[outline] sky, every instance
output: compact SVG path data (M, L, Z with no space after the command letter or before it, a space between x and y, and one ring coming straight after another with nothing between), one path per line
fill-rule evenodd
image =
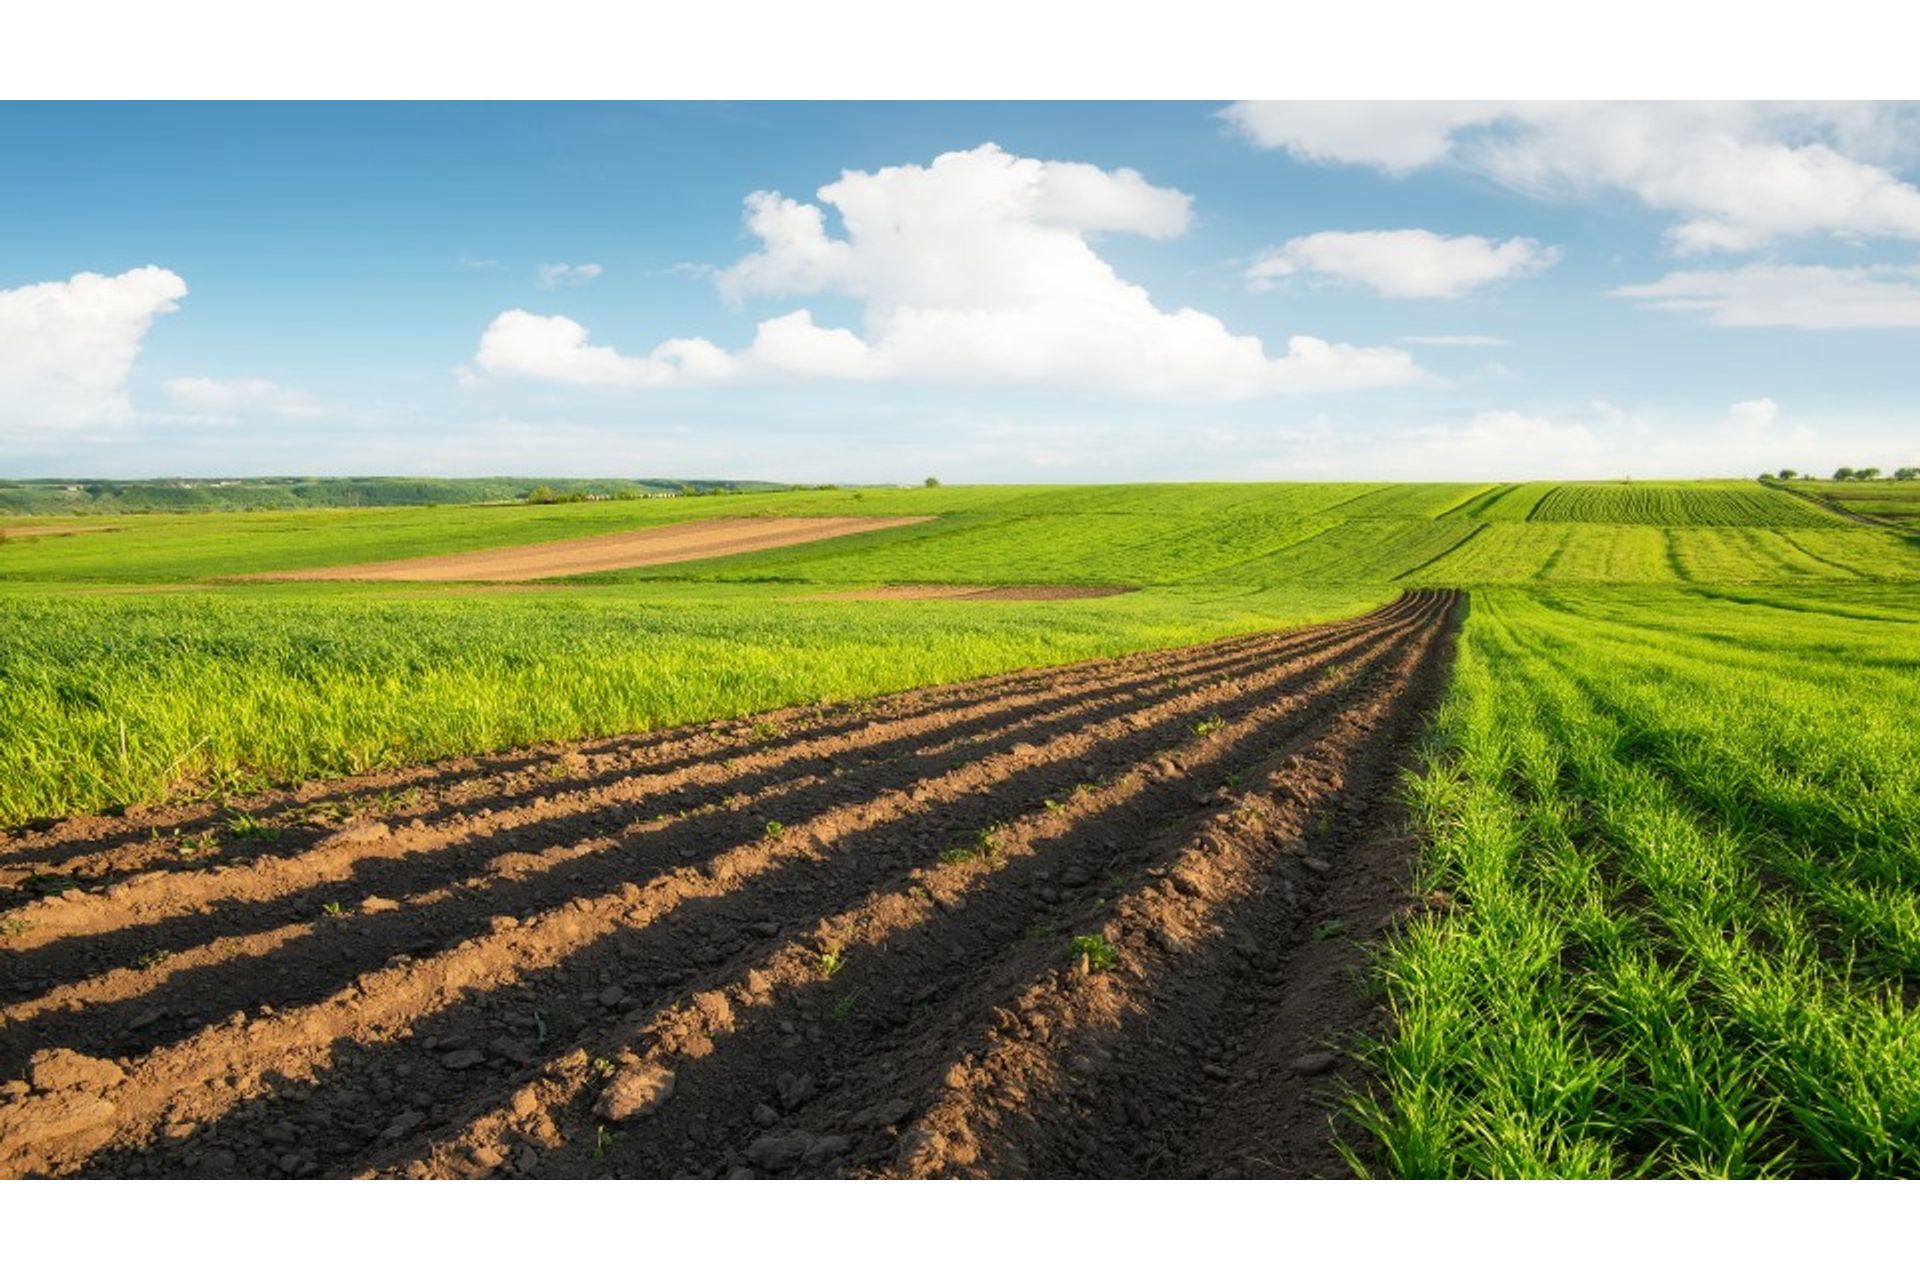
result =
M1128 104L0 104L0 476L357 474L687 476L839 483L1241 479L1480 479L1708 476L1920 461L1920 108L1869 104L1132 103Z

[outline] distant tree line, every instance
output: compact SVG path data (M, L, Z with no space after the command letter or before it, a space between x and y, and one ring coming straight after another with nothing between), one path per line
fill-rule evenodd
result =
M1831 478L1835 481L1872 481L1883 478L1883 471L1877 467L1856 468L1843 466L1835 470ZM1762 473L1758 479L1765 481L1790 481L1798 479L1809 480L1816 478L1790 468L1782 468L1776 473ZM1920 480L1920 466L1903 466L1893 470L1890 479L1897 481Z

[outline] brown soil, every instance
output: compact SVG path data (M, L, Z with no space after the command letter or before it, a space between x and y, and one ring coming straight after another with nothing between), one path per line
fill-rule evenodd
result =
M1410 845L1391 795L1411 742L1444 674L1454 597L1418 592L1360 620L1167 652L1019 673L873 701L318 784L247 801L249 825L204 805L50 823L0 839L0 883L11 900L0 955L0 1174L123 1176L979 1176L1340 1175L1326 1094L1347 1068L1308 1055L1375 1022L1350 973L1362 941L1402 909ZM1098 937L1098 966L1071 953L1073 939Z
M17 539L58 536L117 531L125 526L73 525L40 525L36 526L0 526L0 539Z
M897 585L840 592L806 598L825 600L906 600L955 599L997 601L1045 601L1098 598L1130 593L1136 588L1121 586L1021 585L984 586L974 585L901 584Z
M250 576L280 580L447 581L515 581L602 572L755 552L922 522L934 517L742 517L690 521L657 528L437 556Z

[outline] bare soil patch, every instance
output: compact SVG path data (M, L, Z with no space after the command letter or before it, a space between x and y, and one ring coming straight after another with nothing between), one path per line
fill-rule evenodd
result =
M63 536L119 531L125 526L97 525L31 525L27 526L0 526L0 540Z
M998 601L1043 601L1100 598L1129 593L1137 589L1129 586L1021 585L901 584L805 597L822 600L915 600L952 599Z
M934 517L741 517L691 521L643 530L437 556L252 576L285 580L444 581L515 581L594 573L743 554L923 522Z
M329 782L247 800L244 815L199 805L45 824L0 839L0 1174L12 1176L1097 1176L1339 1174L1325 1091L1344 1067L1312 1056L1378 1018L1350 980L1354 943L1402 910L1410 845L1390 797L1445 668L1455 598L1419 592L1358 620L1122 659L1029 671L875 700Z

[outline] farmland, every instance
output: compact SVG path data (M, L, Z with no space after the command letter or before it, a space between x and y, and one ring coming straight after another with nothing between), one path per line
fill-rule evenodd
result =
M1910 710L1920 701L1920 606L1876 591L1747 591L1483 594L1476 598L1416 804L1433 841L1421 885L1448 909L1424 915L1388 947L1384 969L1397 1032L1374 1052L1382 1084L1358 1105L1388 1169L1403 1176L1912 1175L1920 1171L1920 1020L1909 995L1920 968L1920 744Z
M1736 483L1267 484L817 490L565 505L311 510L0 521L0 609L0 953L0 1079L27 1074L45 1045L72 1049L98 1087L34 1087L0 1110L0 1172L144 1175L1038 1175L1764 1176L1920 1173L1920 1040L1909 993L1920 974L1920 739L1906 710L1920 700L1920 540L1778 487ZM693 537L706 521L844 521L818 541L614 568L554 551ZM424 558L456 566L447 581L275 580L367 577ZM487 583L458 565L525 565L568 577Z
M1920 481L1907 481L1795 482L1781 487L1794 493L1809 496L1834 506L1845 512L1920 532Z

